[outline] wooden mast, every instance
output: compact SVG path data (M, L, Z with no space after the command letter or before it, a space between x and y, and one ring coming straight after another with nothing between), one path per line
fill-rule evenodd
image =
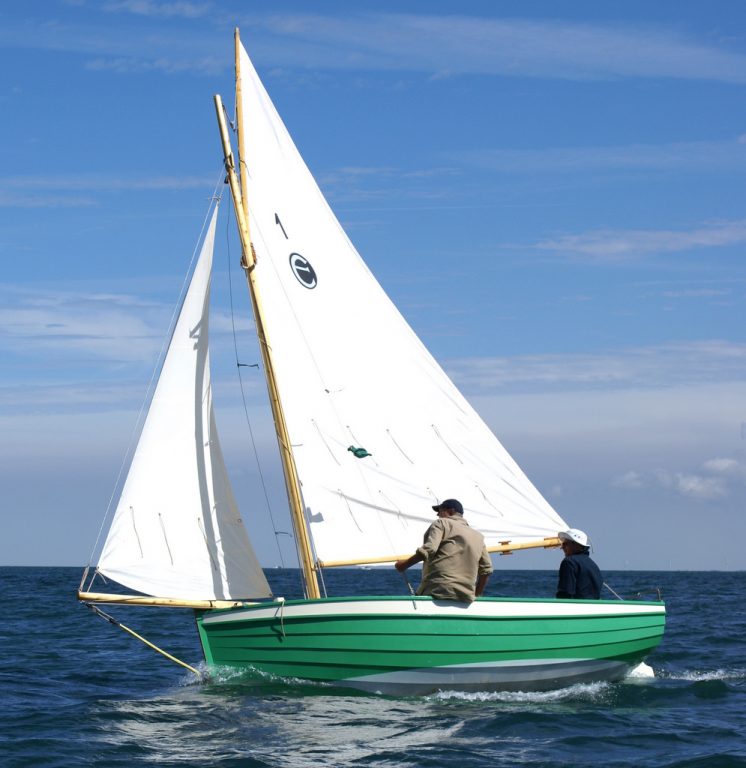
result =
M244 172L244 145L240 66L240 41L238 28L235 32L235 49L237 126L239 153L239 161L241 165L240 184L238 180L221 98L218 94L214 97L224 154L225 165L237 219L242 248L242 265L245 271L266 376L268 391L276 432L291 515L308 598L319 598L320 594L297 472L275 376L270 344L265 326L260 295L254 271L256 258L250 236L246 176Z
M242 90L240 63L240 42L239 29L235 28L234 32L235 72L235 99L239 168L238 174L240 183L241 197L244 214L248 228L249 212L248 205L247 178L245 156L245 136L243 128L243 113ZM255 255L252 248L251 256L255 260Z

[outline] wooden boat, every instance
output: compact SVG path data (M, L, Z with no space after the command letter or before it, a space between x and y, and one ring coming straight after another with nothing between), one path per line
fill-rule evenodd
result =
M113 602L193 608L207 664L236 666L266 674L396 694L417 694L440 690L543 690L582 681L619 680L657 646L663 633L666 612L662 602L481 598L470 604L408 596L327 596L320 575L329 567L389 564L414 552L433 516L431 505L453 495L463 501L469 524L483 533L491 553L557 546L557 533L569 526L550 506L422 344L365 265L332 212L279 117L236 33L238 162L234 156L220 98L216 96L216 110L276 432L306 596L303 600L274 599L250 542L251 519L242 520L233 497L218 438L210 382L208 315L215 210L176 326L134 457L100 555L84 577L78 597L89 604ZM92 592L100 575L143 595L126 597Z

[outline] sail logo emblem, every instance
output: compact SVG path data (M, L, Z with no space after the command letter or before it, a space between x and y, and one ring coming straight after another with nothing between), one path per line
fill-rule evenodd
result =
M297 253L291 253L289 259L291 268L296 278L305 288L312 289L316 287L317 283L317 277L315 272L309 261L304 257Z

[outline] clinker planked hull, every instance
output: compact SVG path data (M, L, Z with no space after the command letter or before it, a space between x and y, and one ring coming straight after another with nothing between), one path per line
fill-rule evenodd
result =
M238 667L281 678L295 678L393 695L419 695L441 690L479 691L510 690L549 690L579 682L618 681L660 643L665 623L664 603L632 601L531 600L483 598L470 605L422 597L371 597L270 602L229 610L197 612L198 629L208 665Z

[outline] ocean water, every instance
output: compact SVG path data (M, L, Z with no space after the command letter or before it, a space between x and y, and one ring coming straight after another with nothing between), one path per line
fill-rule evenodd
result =
M392 698L270 680L261 683L224 669L206 683L168 661L75 601L80 570L67 568L0 568L4 616L0 630L0 767L29 766L271 766L301 768L316 766L436 766L466 768L474 766L573 766L699 768L746 766L746 572L609 572L605 578L623 596L659 586L667 603L668 621L663 644L647 659L656 677L611 684L579 685L548 693L485 693L434 695L422 698ZM116 618L192 665L201 664L201 653L191 612L172 609L109 608ZM337 571L326 578L330 593L397 594L407 589L399 575L389 570ZM498 571L492 578L490 595L551 596L556 574L536 571ZM290 598L300 595L297 570L268 570L274 592Z

